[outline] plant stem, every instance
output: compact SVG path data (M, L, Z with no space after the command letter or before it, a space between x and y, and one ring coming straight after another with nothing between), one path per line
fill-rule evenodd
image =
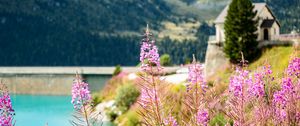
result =
M85 106L83 106L85 118L87 125L88 126L89 126L89 124L87 112Z
M81 93L80 95L81 103L83 107L85 120L86 120L87 126L89 126L89 124L87 112L84 104L83 103L83 99ZM77 83L80 83L79 78L77 75Z

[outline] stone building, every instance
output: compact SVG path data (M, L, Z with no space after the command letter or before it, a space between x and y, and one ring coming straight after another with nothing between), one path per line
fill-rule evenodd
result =
M257 11L257 15L256 15L255 19L258 19L258 25L257 27L258 31L258 36L257 40L260 41L265 41L276 40L277 38L280 34L280 25L278 21L272 12L269 8L266 3L253 3L254 7L254 10L252 11ZM224 23L226 18L229 5L227 5L216 19L215 21L216 33L215 38L215 42L224 42L225 40L224 27Z
M228 60L223 52L223 48L222 44L225 40L224 27L224 23L226 18L229 5L227 5L215 20L216 34L217 35L211 36L210 35L209 40L206 54L205 65L205 71L206 77L209 77L215 74L219 69L223 69L224 66L225 68L227 63L228 65ZM254 20L258 19L258 23L257 30L258 35L257 39L260 43L261 44L268 43L280 39L280 25L278 21L266 3L253 3L254 7L253 11L257 11L257 13Z

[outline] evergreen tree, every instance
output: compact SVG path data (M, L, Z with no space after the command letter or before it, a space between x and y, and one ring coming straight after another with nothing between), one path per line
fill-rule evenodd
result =
M230 60L232 63L236 63L241 60L242 56L241 57L241 52L242 52L245 58L245 59L250 61L254 59L257 54L257 44L258 46L257 37L257 20L253 20L257 12L253 12L254 6L251 1L252 0L232 0L228 10L227 15L224 26L226 39L225 37L225 40L224 51L226 55Z

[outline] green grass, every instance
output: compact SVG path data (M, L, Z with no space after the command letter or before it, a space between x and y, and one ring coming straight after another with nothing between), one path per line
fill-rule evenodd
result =
M267 64L271 65L271 68L273 72L273 76L275 76L279 78L283 76L284 71L287 67L291 56L295 56L296 53L293 52L295 52L292 46L274 46L276 47L267 48L263 49L262 55L254 62L250 64L249 64L248 68L250 71L254 71L260 67L265 65ZM215 76L214 76L208 80L208 81L214 85L216 95L218 95L222 93L227 87L229 83L229 79L231 75L234 71L234 67L230 67L223 70L218 71ZM299 54L296 56L300 56Z
M258 68L259 66L263 66L263 65L267 64L271 65L271 69L272 69L274 74L284 73L282 72L287 68L289 60L292 55L294 51L293 47L291 46L278 46L280 47L276 47L268 48L264 49L262 56L256 61L250 64L249 67L250 70L254 70Z
M227 120L225 118L223 114L219 113L209 121L209 125L214 126L225 126L227 124Z

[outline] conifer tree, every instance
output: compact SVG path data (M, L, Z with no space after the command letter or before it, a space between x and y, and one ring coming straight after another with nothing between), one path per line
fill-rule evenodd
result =
M229 6L224 26L225 32L225 40L224 51L226 55L230 60L232 63L236 63L240 61L242 57L240 52L242 52L245 58L245 59L250 61L254 59L257 54L257 44L258 46L257 37L257 20L253 20L257 12L254 12L254 6L251 1L252 0L232 0L231 4Z

